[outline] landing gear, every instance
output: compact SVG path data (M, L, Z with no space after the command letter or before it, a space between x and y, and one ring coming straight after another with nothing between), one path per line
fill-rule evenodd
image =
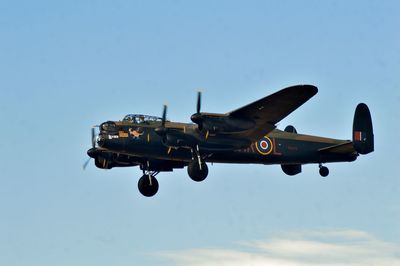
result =
M143 172L143 176L139 179L138 184L138 188L140 192L143 196L150 197L154 196L157 193L159 186L157 179L154 177L160 172L151 170L149 161L146 161L146 165L141 165L141 168Z
M197 144L195 150L192 149L192 160L189 164L187 168L188 174L193 181L200 182L204 180L207 177L208 173L208 169L207 165L202 159L199 151L199 147Z
M158 182L154 175L150 174L149 175L145 174L139 179L138 184L138 188L140 192L143 196L150 197L154 196L157 193L159 186Z
M208 168L206 163L205 162L201 162L201 164L196 160L194 160L190 162L187 168L188 174L193 181L200 182L204 180L207 177L208 173Z
M329 169L321 164L319 166L319 172L322 177L325 177L329 175Z

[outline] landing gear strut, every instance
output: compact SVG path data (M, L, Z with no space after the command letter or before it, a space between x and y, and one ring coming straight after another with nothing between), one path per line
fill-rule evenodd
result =
M322 177L325 177L329 175L329 169L321 164L319 164L319 172Z
M157 179L155 177L155 176L157 173L153 173L145 174L139 179L138 184L138 188L140 192L143 196L150 197L154 196L157 193L159 186Z
M140 192L143 196L150 197L154 196L157 193L159 186L157 179L154 177L160 172L156 171L152 171L148 169L150 169L150 163L151 162L147 161L146 169L142 164L143 176L139 179L138 184L138 188Z
M200 182L202 181L207 177L208 173L208 168L206 163L201 158L198 145L196 145L196 149L193 151L192 149L192 161L189 163L187 168L188 174L193 181Z
M194 160L190 162L187 168L188 174L193 181L200 182L204 180L207 177L208 173L208 168L206 163L202 161L200 165L197 160Z

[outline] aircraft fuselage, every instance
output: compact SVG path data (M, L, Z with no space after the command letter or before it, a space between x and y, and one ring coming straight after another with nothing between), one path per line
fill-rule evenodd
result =
M224 150L212 150L212 143L215 142L220 146L224 140L220 137L207 136L207 139L198 131L199 150L201 155L202 151L208 155L203 159L207 162L220 163L284 164L286 163L295 164L320 163L348 161L354 161L357 157L357 153L353 152L345 154L324 154L318 151L324 148L349 142L348 140L340 140L293 133L283 131L275 129L267 135L258 141L246 144L246 141L241 142L240 139L234 139L235 146L239 143L246 145L239 148L229 148L233 140L230 138L225 140L228 147ZM100 147L122 154L134 157L147 158L162 160L188 162L192 161L193 157L193 151L188 147L175 147L164 144L161 137L154 132L155 126L135 125L122 125L117 123L118 130L113 132L102 131L99 136L104 140ZM180 126L185 128L185 131L196 130L196 125L179 123ZM136 131L140 126L140 132Z

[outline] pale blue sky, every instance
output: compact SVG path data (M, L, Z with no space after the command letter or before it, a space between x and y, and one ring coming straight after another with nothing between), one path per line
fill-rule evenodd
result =
M229 254L240 255L242 265L259 262L255 254L260 255L261 264L272 258L310 265L302 256L289 258L271 249L276 240L318 238L316 246L341 240L374 241L369 247L391 245L393 252L383 251L377 257L400 263L400 193L398 144L400 91L400 5L398 1L49 1L4 1L0 2L0 118L2 122L0 138L0 265L32 266L73 265L212 265L229 261ZM315 84L320 93L280 123L279 129L291 123L302 133L350 139L353 115L356 104L363 101L370 106L374 122L376 151L353 162L328 165L331 172L328 178L320 178L317 165L304 166L302 175L287 177L278 166L238 165L212 165L207 180L200 184L191 181L184 170L159 174L160 191L154 198L143 198L137 190L137 181L142 172L135 168L100 170L90 164L85 172L81 166L87 158L86 151L90 146L90 126L108 120L118 120L128 113L160 114L164 103L169 103L168 118L175 121L188 121L195 108L196 91L201 88L203 92L202 111L227 112L287 86L301 83ZM357 249L338 264L357 259ZM253 240L268 245L267 250L255 246ZM327 261L318 261L318 266L338 258L326 257ZM219 257L208 254L214 249ZM308 246L301 241L299 248ZM251 258L241 255L247 251Z

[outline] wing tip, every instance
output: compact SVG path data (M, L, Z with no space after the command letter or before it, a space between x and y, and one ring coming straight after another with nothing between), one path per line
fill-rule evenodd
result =
M306 86L310 91L311 92L313 92L313 95L317 94L318 90L318 87L313 85L307 84L302 86Z
M299 84L301 85L296 85L292 87L300 87L305 90L309 91L311 93L316 94L318 92L318 88L316 86L309 84Z
M316 86L309 84L297 84L299 85L294 85L281 90L282 91L295 91L300 92L304 95L306 95L310 98L317 94L318 93L318 89Z

